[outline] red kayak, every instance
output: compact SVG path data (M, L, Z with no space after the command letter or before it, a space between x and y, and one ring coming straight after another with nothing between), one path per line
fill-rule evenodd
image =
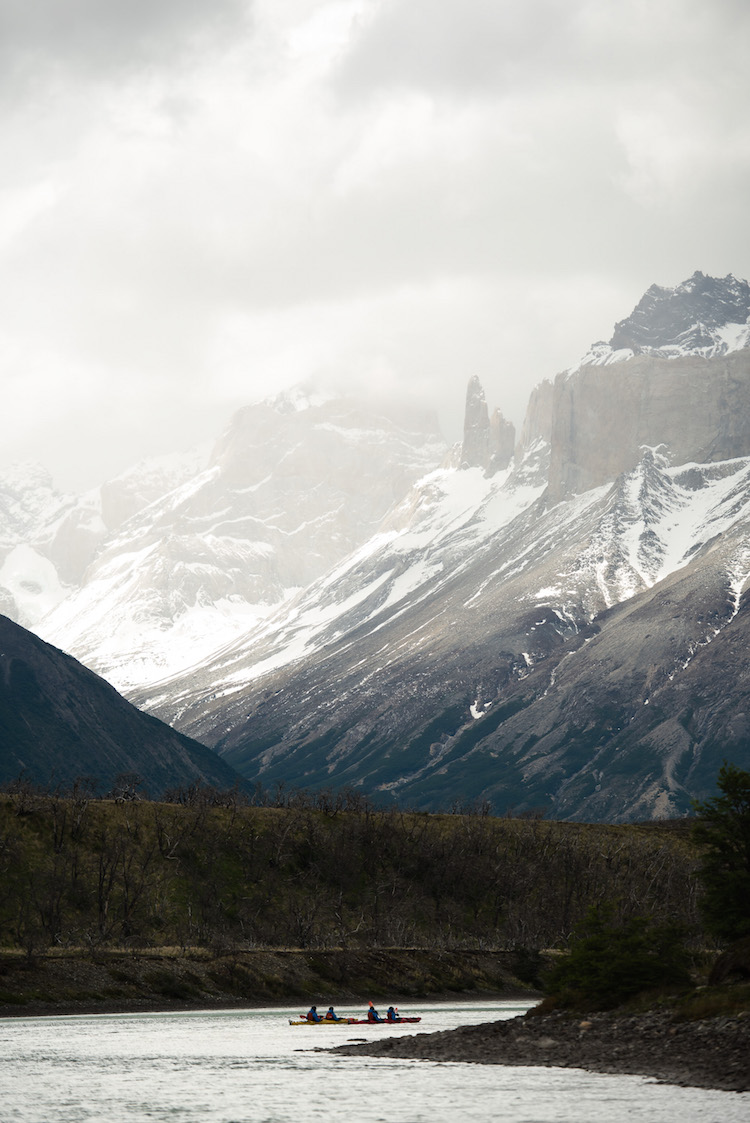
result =
M350 1020L350 1024L365 1025L378 1025L383 1024L390 1025L402 1023L417 1023L421 1021L421 1017L399 1017L393 1020L383 1019L379 1021L371 1021L368 1019L355 1019Z
M371 1021L368 1019L340 1018L338 1021L324 1018L317 1022L307 1020L307 1018L301 1016L299 1019L289 1019L289 1025L328 1026L357 1025L396 1025L400 1023L417 1023L421 1021L421 1017L400 1017L393 1021L384 1020L378 1021Z

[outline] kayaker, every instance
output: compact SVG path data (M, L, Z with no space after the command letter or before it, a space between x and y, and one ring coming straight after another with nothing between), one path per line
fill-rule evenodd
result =
M324 1019L317 1013L317 1009L315 1005L312 1005L306 1016L307 1022L320 1022Z
M368 1022L382 1022L385 1020L380 1017L372 1002L369 1002L367 1017Z
M401 1020L396 1010L393 1006L389 1006L386 1016L386 1020L389 1022L400 1022Z
M335 1013L333 1006L329 1006L327 1013L325 1015L325 1020L329 1020L338 1022L344 1020Z

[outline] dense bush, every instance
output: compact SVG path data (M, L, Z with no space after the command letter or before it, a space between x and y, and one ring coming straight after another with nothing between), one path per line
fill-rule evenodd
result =
M646 917L636 916L620 922L611 906L591 907L585 919L578 928L569 953L544 979L546 992L560 1005L585 1010L602 1010L612 1008L645 991L690 984L689 957L684 943L685 929L676 923L655 924Z
M699 904L707 928L721 940L732 941L750 935L750 773L725 763L718 774L717 785L721 795L694 806L699 819L693 829L693 838L704 850L703 859L697 874L704 888Z

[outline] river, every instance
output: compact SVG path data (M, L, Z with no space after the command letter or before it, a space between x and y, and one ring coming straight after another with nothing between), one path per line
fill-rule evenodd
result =
M455 1119L512 1123L728 1123L747 1123L750 1097L742 1094L661 1086L645 1078L590 1074L578 1070L492 1066L333 1056L314 1047L372 1035L430 1031L514 1016L525 1011L525 1004L498 1002L417 1004L400 1012L423 1016L419 1027L292 1027L287 1020L303 1007L205 1012L0 1019L0 1120L4 1123L292 1123L346 1116L374 1123L446 1123ZM339 1013L362 1016L362 1007L340 1007Z

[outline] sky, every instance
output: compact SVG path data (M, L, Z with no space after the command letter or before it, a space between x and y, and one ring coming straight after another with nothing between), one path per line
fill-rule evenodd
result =
M144 457L212 442L238 407L310 380L352 392L387 391L436 409L447 440L459 440L467 380L478 374L489 402L519 427L532 387L578 361L595 340L607 339L652 283L674 286L695 272L750 278L750 5L740 0L361 0L3 0L0 11L0 378L3 423L0 470L17 461L40 460L62 490L92 488Z

